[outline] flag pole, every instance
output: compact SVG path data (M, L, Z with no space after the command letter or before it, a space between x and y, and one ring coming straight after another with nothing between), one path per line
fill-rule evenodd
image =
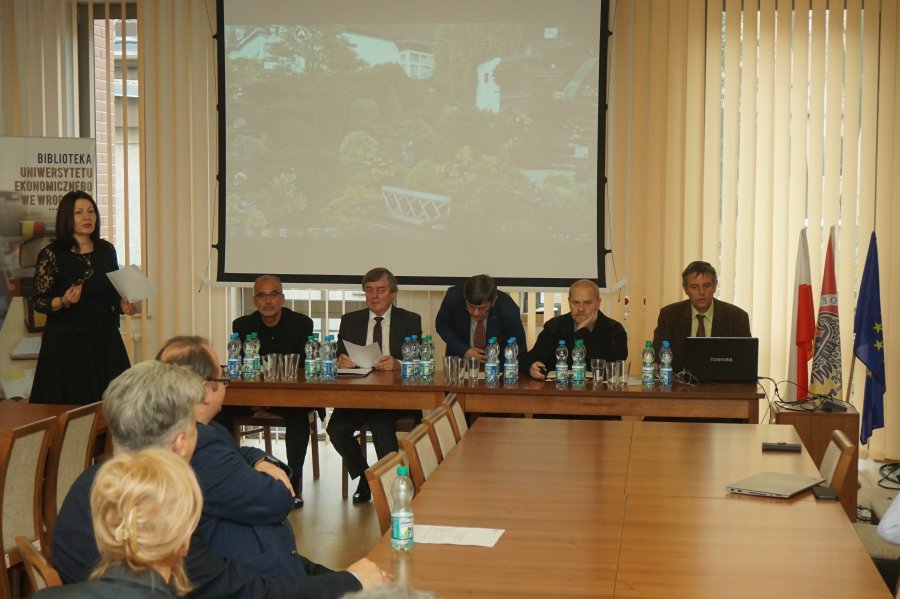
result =
M853 384L855 364L857 359L854 353L851 362L851 366L849 378L847 386L846 399L844 400L848 403L851 403L851 392Z

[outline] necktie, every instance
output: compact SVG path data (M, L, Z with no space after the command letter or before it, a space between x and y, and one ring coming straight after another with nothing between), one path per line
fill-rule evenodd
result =
M486 345L486 341L484 319L483 319L476 322L476 326L474 334L474 346L480 349L484 349Z
M705 324L704 325L705 319L705 315L699 313L696 317L698 321L697 333L696 336L699 337L706 337Z
M382 343L382 325L383 317L379 316L374 317L375 323L373 329L373 342L378 344L379 348L383 350Z

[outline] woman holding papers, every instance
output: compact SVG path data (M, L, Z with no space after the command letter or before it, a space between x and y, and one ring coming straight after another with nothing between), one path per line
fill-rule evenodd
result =
M40 252L35 269L33 301L35 311L47 314L30 400L34 403L61 403L82 405L99 401L109 382L130 366L129 360L119 331L119 314L135 314L135 305L119 296L106 274L119 268L114 246L99 237L100 219L96 204L90 195L82 191L74 191L65 195L59 203L56 221L56 238Z

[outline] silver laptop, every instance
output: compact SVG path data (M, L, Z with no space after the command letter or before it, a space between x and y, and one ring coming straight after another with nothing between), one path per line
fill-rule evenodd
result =
M686 337L685 342L685 366L700 382L741 382L757 380L758 354L758 339L750 337Z
M773 472L763 472L745 478L727 485L726 490L731 493L780 498L788 498L823 482L823 478Z

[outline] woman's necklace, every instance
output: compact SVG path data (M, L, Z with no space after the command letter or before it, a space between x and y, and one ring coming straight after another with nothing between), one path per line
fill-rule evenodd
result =
M76 254L88 267L92 266L91 259L93 251L93 246L91 246L90 251L82 252L80 246Z

